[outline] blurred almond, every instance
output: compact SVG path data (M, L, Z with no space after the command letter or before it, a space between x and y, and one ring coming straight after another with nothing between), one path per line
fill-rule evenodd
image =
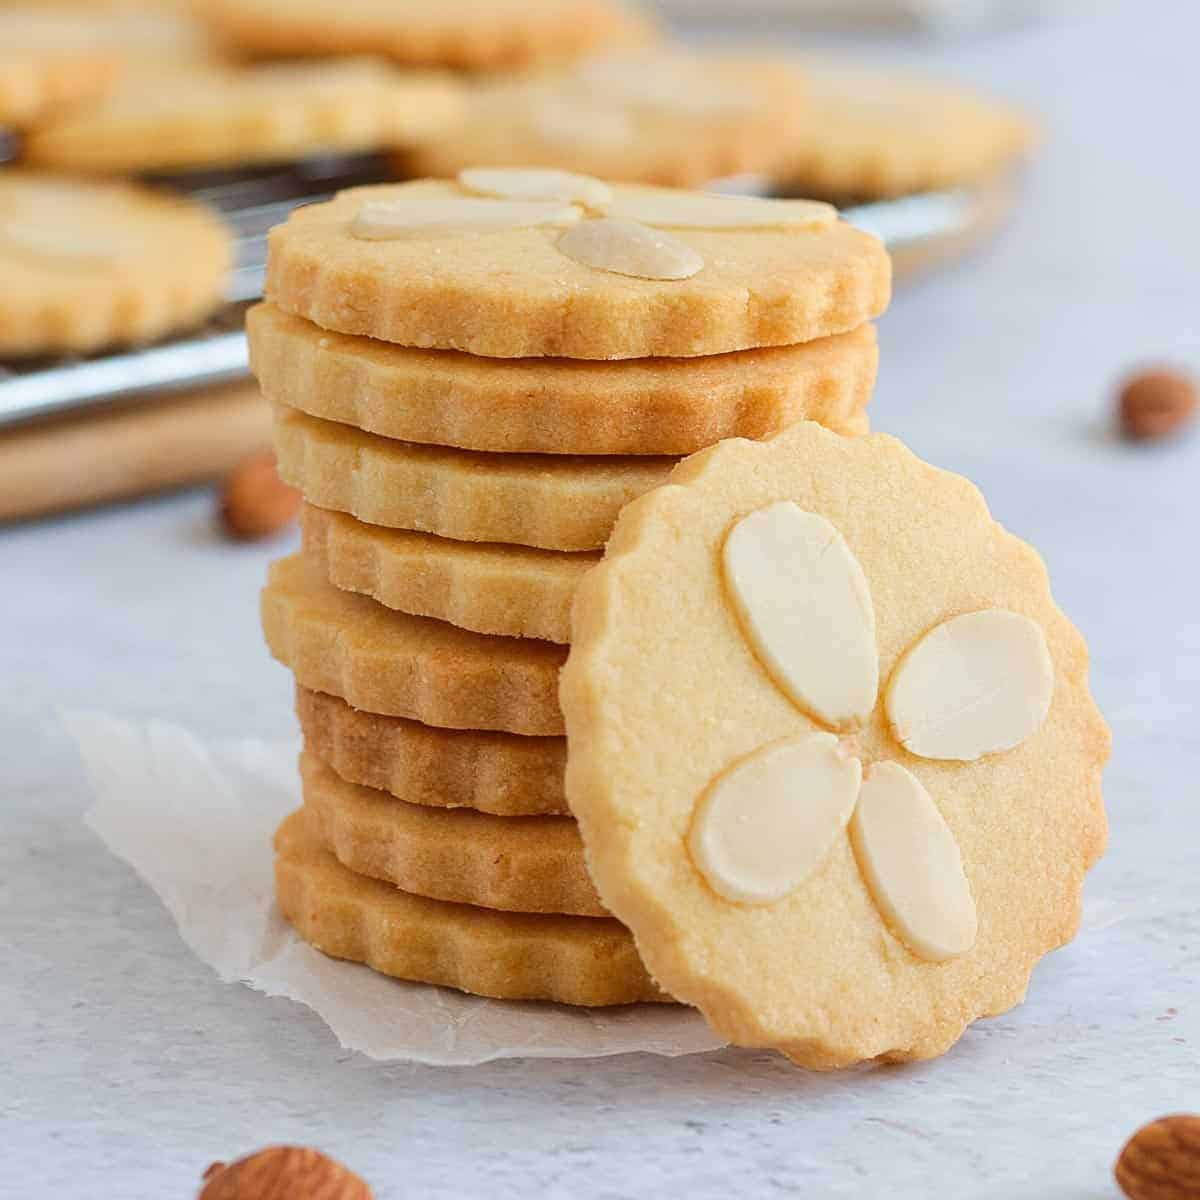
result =
M372 1200L372 1191L361 1178L331 1158L312 1148L277 1146L265 1149L228 1165L214 1164L204 1173L205 1182L198 1200Z
M300 492L283 482L278 475L274 453L270 451L261 451L247 457L236 466L225 482L221 496L220 513L223 528L230 537L240 540L256 540L276 535L294 522L299 514L302 498Z
M1173 435L1189 423L1197 409L1197 389L1193 381L1183 373L1165 369L1141 372L1127 380L1120 391L1119 416L1122 433L1127 437L1136 440L1151 440Z
M1116 1181L1129 1200L1196 1200L1200 1195L1200 1115L1177 1114L1160 1118L1140 1128L1130 1139L1122 1150L1114 1169Z

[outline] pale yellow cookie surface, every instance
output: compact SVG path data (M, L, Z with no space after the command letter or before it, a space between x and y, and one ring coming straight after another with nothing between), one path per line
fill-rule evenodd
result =
M805 88L800 72L773 62L664 51L591 60L567 71L478 84L468 96L468 119L455 131L418 149L404 164L409 175L451 178L464 168L480 165L558 167L620 181L682 187L698 187L723 177L769 170L777 162L779 146L804 103Z
M510 545L466 542L367 524L345 514L306 505L302 517L305 554L320 567L337 588L369 595L387 607L415 615L433 617L479 633L540 639L560 643L570 642L570 608L578 582L599 559L598 553L564 553Z
M232 262L232 238L218 218L201 205L131 185L74 181L17 170L0 172L0 357L86 351L152 339L199 321L221 302L227 272Z
M1013 108L963 87L881 73L869 69L815 64L806 69L807 99L797 122L784 133L774 177L784 186L806 195L876 199L973 183L988 178L1018 160L1035 139L1032 120Z
M218 167L305 157L330 152L360 152L432 136L459 118L461 100L457 84L439 75L405 74L372 59L347 62L236 67L194 65L166 74L160 70L135 70L126 75L102 103L66 116L33 132L26 142L25 155L31 162L61 169L108 172Z
M697 193L615 186L610 199L587 212L573 204L526 204L490 198L455 182L424 181L347 190L330 202L302 208L271 232L266 293L273 305L326 329L428 349L453 349L488 357L560 357L587 359L696 356L809 341L854 330L883 311L890 295L890 266L881 242L812 206L788 208L780 202L699 197Z
M650 27L620 0L445 0L437 5L418 0L195 0L196 11L235 47L257 54L294 56L363 53L383 54L405 64L474 69L521 67L543 62L573 59L607 45L637 43L650 37Z
M296 710L306 744L346 780L398 796L410 803L449 808L465 807L500 816L561 815L568 813L563 782L567 746L563 737L523 736L494 731L447 729L355 709L338 697L297 687Z
M466 808L452 810L408 803L404 799L343 780L311 752L301 756L304 803L313 832L342 865L356 873L383 880L416 895L497 910L602 917L609 915L600 903L586 870L583 848L576 823L567 816L497 816Z
M1004 1011L1023 998L1034 964L1077 930L1084 876L1105 845L1100 776L1110 739L1087 689L1087 647L1054 603L1039 556L992 520L979 493L965 480L925 465L891 437L840 438L806 422L764 443L730 441L685 461L668 484L624 511L602 564L582 583L574 609L573 647L560 684L570 748L566 785L602 901L632 929L653 976L737 1044L777 1047L802 1065L827 1068L873 1058L922 1058L944 1052L974 1019ZM962 726L980 745L948 744Z
M111 48L75 34L75 16L43 11L41 7L0 7L0 127L24 128L88 100L96 99L111 87L121 67L121 58ZM79 17L86 26L88 17Z
M276 836L275 891L281 912L304 940L331 957L364 963L380 973L401 979L449 987L478 995L507 1000L543 1000L594 1007L649 1001L670 1001L650 979L637 956L631 935L613 919L501 912L410 895L388 883L358 875L343 867L310 831L303 811L286 818Z
M600 455L676 455L690 453L730 436L762 438L805 418L841 431L867 407L875 379L878 353L874 328L868 324L850 333L798 345L687 359L654 359L596 363L555 359L484 360L452 351L424 351L329 332L268 305L258 305L247 314L252 366L268 398L310 414L396 439L482 451Z
M297 555L273 562L260 606L264 631L271 653L292 670L298 683L307 688L339 696L355 707L453 729L487 729L541 736L564 732L557 696L557 678L566 648L530 639L491 637L463 630L446 623L392 611L366 597L334 589L314 564Z
M277 413L275 443L280 474L316 506L347 512L371 524L429 533L460 541L505 543L562 551L587 551L602 547L623 504L662 482L675 464L675 458L548 456L472 452L394 441L283 408Z

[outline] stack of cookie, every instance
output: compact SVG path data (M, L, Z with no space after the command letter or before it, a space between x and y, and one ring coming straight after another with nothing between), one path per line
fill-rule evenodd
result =
M862 432L877 359L871 321L888 302L889 268L883 247L818 203L713 197L607 183L555 170L473 169L454 180L356 189L296 213L271 235L266 302L249 317L253 370L276 409L279 471L306 495L303 552L275 564L263 597L263 625L272 653L295 673L303 740L304 807L279 830L277 876L280 907L304 938L326 952L394 975L492 996L597 1005L665 998L643 967L628 931L607 913L594 889L563 786L567 752L557 681L571 640L571 601L625 505L665 482L679 458L727 437L764 438L805 419L845 434Z

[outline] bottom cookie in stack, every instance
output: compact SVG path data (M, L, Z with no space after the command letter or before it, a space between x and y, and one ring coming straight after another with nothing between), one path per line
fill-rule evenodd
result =
M614 919L506 912L421 897L347 869L322 844L304 810L289 815L276 834L276 890L280 910L304 940L330 956L363 963L384 974L406 980L444 986L486 997L511 1000L549 1000L572 1005L595 1007L646 1001L670 1001L649 979L627 930Z

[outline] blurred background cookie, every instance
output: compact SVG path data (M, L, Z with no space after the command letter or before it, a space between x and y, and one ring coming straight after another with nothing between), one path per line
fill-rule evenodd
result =
M794 123L781 133L773 177L787 192L831 198L880 199L987 181L1020 159L1035 141L1033 120L1009 105L990 100L970 89L859 65L810 62L802 67L807 93Z
M573 59L612 46L639 43L652 37L652 25L620 0L448 0L435 5L411 0L196 0L196 8L234 48L253 55L290 56L378 53L409 65L441 65L474 70L518 67Z
M203 320L221 301L232 258L229 234L218 219L197 203L123 183L69 181L22 171L0 171L0 357L88 351L155 338Z
M320 154L370 151L384 145L400 145L429 136L455 121L460 111L459 89L450 79L430 74L405 74L377 60L353 60L318 64L254 66L196 65L172 74L143 70L129 72L103 102L30 132L23 151L30 162L62 169L120 172L235 166L308 157Z
M467 119L454 133L426 145L400 165L409 174L447 177L473 165L561 167L614 180L696 187L725 176L768 170L777 161L782 138L806 110L806 82L794 68L766 58L689 54L674 49L594 59L567 70L481 82L469 94Z

